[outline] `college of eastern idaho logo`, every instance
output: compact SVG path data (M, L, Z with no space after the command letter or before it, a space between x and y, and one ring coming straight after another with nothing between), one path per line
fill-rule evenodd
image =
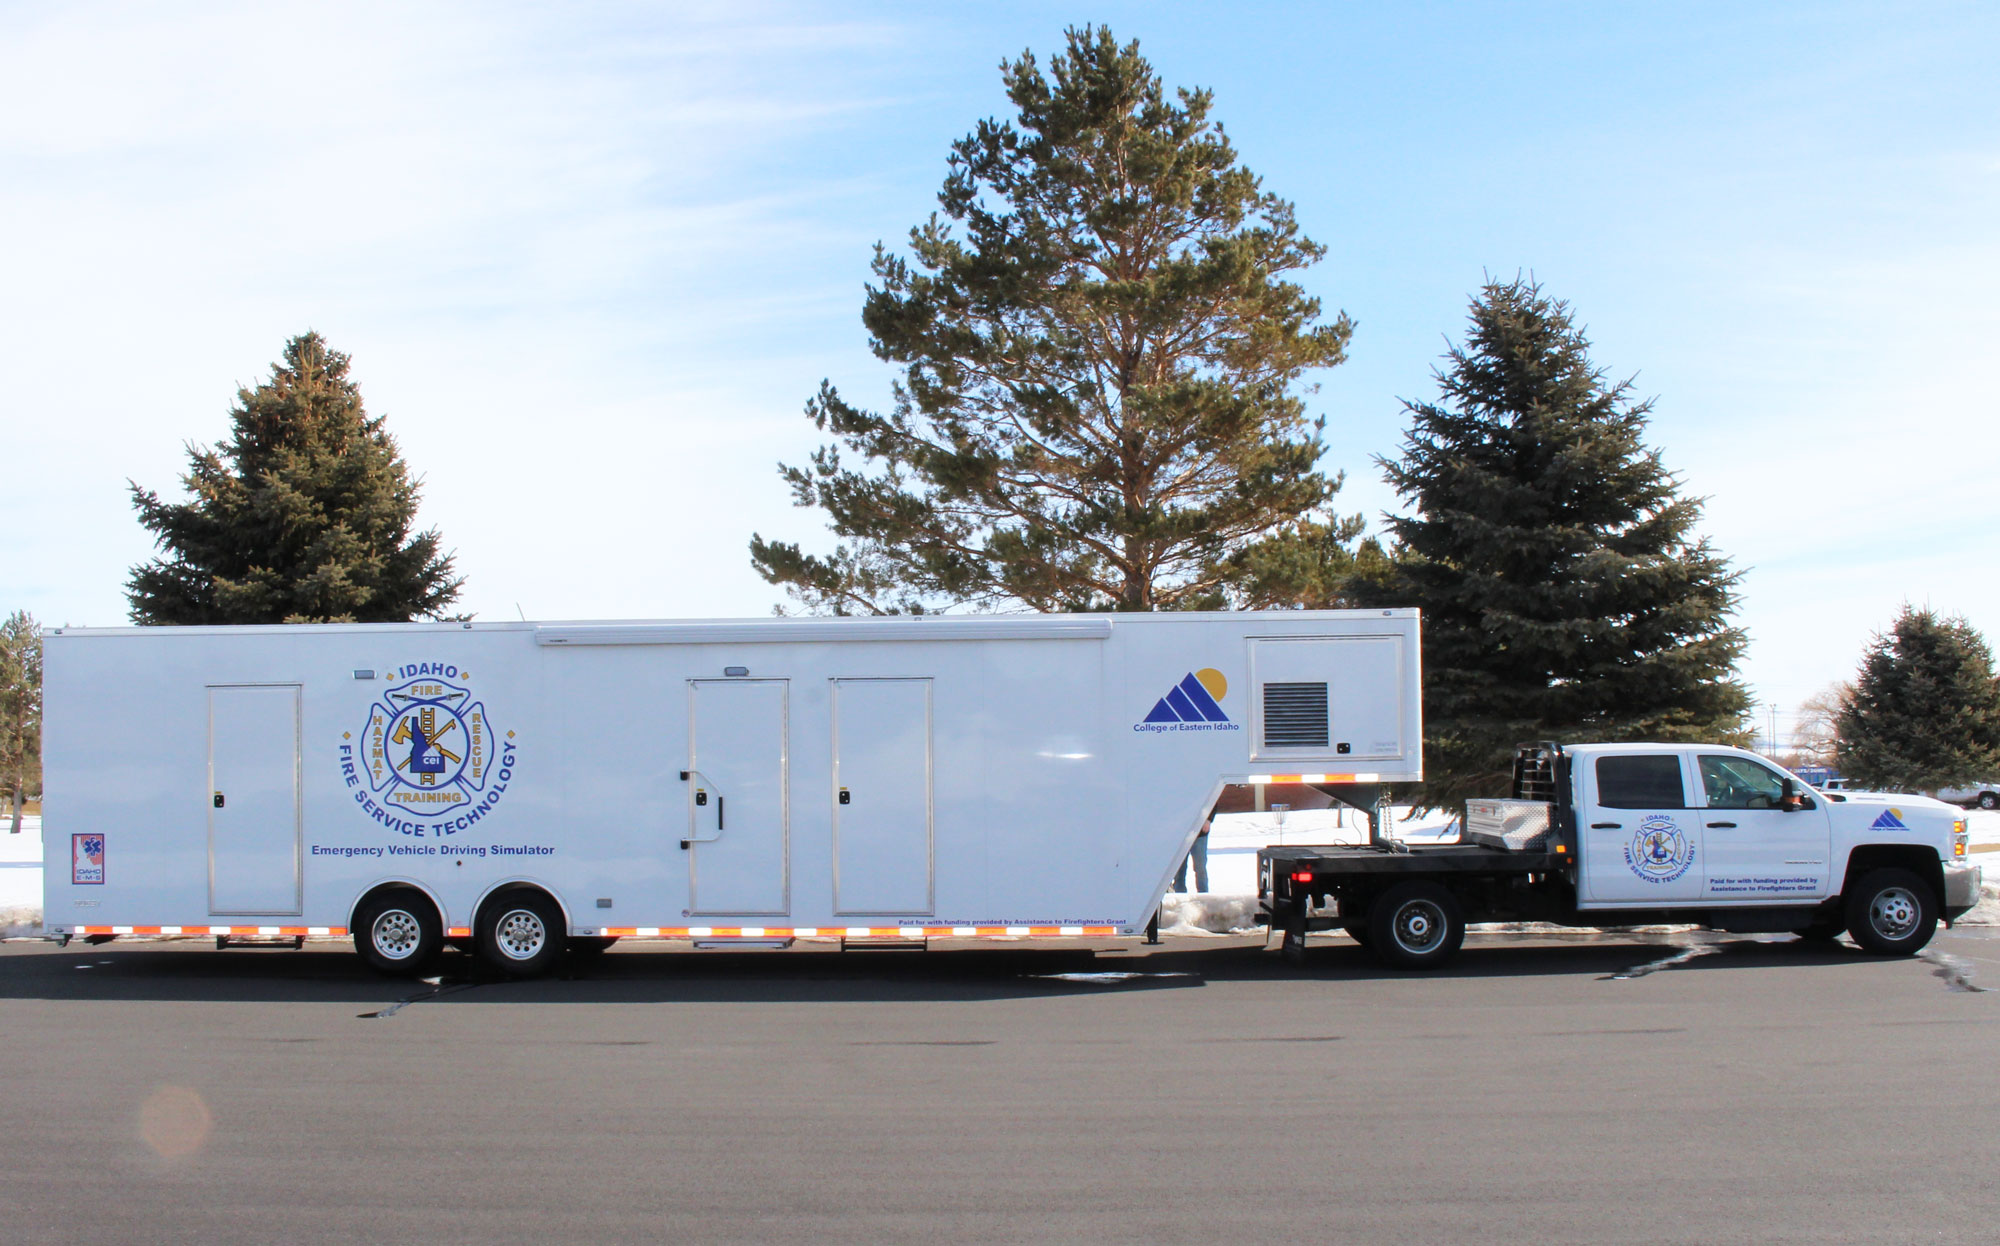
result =
M1240 725L1232 722L1219 703L1227 692L1227 681L1222 672L1212 667L1188 674L1158 699L1143 721L1134 725L1134 732L1151 733L1173 731L1240 731Z
M1632 839L1625 847L1625 858L1628 865L1639 878L1652 883L1668 883L1682 878L1691 866L1694 858L1693 846L1685 833L1671 817L1653 813L1642 819Z
M466 673L453 664L417 663L394 668L388 676L403 681L390 686L370 708L360 733L344 733L340 751L343 776L358 805L376 822L410 836L449 835L470 827L494 807L505 792L518 756L512 732L497 732L482 701L474 699Z

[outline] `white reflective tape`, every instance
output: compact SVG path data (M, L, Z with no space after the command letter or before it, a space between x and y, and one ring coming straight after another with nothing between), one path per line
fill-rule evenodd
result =
M1373 783L1379 781L1380 777L1379 773L1358 773L1353 777L1353 781L1357 783Z
M710 937L713 933L713 929L708 927L696 927L688 929L688 934L691 937Z
M1253 784L1268 784L1272 782L1272 776L1269 774L1252 774L1248 776L1249 782Z
M867 937L870 933L869 927L857 927L851 926L845 929L846 935L853 937Z
M1060 934L1066 936L1076 936L1084 934L1082 926L1063 926L1058 928Z
M636 931L637 936L656 937L660 935L660 928L656 927L639 927Z
M132 933L132 927L128 925L121 926L115 925L110 928L112 933L117 934L128 934Z
M331 928L323 926L312 926L307 928L307 934L317 936L325 936L331 934Z
M1304 774L1300 776L1301 782L1308 783L1319 783L1328 781L1328 775L1321 773L1319 774Z
M901 936L907 938L920 938L924 936L924 929L921 927L900 927L897 933Z
M977 935L977 928L972 926L955 926L951 929L955 936L969 937Z
M261 926L256 928L259 935L276 935L280 933L280 927L274 926Z
M765 928L761 927L743 927L740 931L741 937L762 937L765 933Z
M812 937L818 935L819 931L817 927L800 927L793 929L793 935L797 937Z
M183 931L181 926L164 926L160 927L161 934L181 934Z
M212 925L207 928L209 933L215 935L226 935L230 933L230 927L226 926L218 926Z
M1011 935L1019 935L1024 936L1030 934L1030 928L1026 926L1010 926L1005 928L1007 933Z

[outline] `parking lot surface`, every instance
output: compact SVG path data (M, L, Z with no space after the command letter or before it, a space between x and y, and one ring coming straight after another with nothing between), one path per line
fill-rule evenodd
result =
M1870 960L1847 948L1728 938L1656 972L1617 976L1688 950L1662 937L1473 938L1453 966L1424 976L1382 972L1345 939L1327 939L1296 969L1244 939L1170 940L1163 948L1005 945L914 953L623 947L548 981L487 982L455 960L435 986L377 978L343 949L217 951L196 942L0 948L0 1030L9 1051L0 1107L10 1159L0 1171L0 1236L11 1242L693 1241L698 1242L1991 1241L1999 1227L1999 994L1952 988L2000 984L2000 940L1970 929L1937 939L1944 963Z

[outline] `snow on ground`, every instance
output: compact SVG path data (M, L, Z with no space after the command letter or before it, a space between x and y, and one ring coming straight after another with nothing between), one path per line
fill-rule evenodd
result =
M33 815L24 817L20 834L8 833L12 818L0 819L0 937L36 936L41 933L43 890L41 817Z

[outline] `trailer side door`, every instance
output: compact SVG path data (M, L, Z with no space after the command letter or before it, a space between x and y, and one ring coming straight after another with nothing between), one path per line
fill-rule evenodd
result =
M689 908L690 914L771 916L788 913L788 683L784 680L734 678L690 681Z
M919 916L933 914L932 773L931 681L926 678L833 679L833 800L835 912L844 915Z
M211 686L209 690L208 874L210 914L287 915L301 912L300 687L289 685Z

